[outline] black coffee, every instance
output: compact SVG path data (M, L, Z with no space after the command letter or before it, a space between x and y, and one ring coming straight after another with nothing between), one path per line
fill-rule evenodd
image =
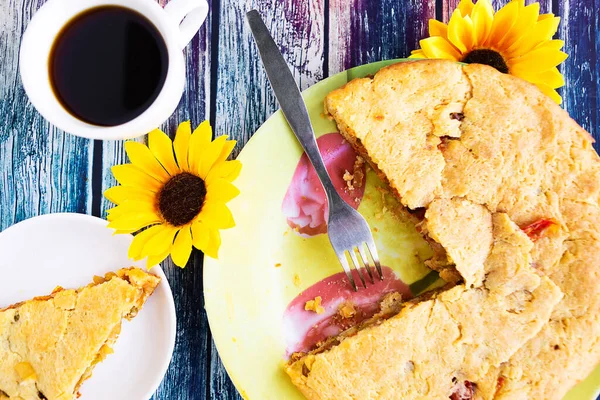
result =
M49 68L50 79L55 94L63 106L75 117L89 123L102 126L113 126L125 123L135 118L147 109L157 97L164 84L168 68L168 53L164 41L156 27L142 15L130 9L117 6L103 6L91 9L73 18L62 30L55 41L50 55Z

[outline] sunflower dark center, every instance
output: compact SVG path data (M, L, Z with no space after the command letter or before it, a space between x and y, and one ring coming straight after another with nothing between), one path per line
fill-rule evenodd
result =
M197 176L186 172L184 172L172 177L162 188L158 197L158 207L164 219L169 223L175 226L182 226L192 221L200 212L204 203L206 192L205 182Z
M461 61L468 64L473 63L483 64L488 65L494 68L503 73L508 73L509 71L508 67L504 59L501 54L493 50L485 49L475 49L466 54L465 56Z

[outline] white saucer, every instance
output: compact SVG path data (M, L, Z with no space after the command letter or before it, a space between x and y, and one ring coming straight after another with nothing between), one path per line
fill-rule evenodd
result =
M145 268L145 262L133 262L127 258L128 248L132 239L131 235L113 235L111 230L106 227L107 222L95 217L79 214L50 214L33 218L17 224L0 233L0 309L14 303L50 293L58 285L67 288L76 288L90 283L95 275L103 276L107 272L130 266ZM169 365L174 347L176 330L176 318L173 297L168 283L160 265L150 271L161 277L162 281L136 318L123 323L122 331L111 355L95 367L92 377L82 384L80 400L141 400L150 398L159 386Z

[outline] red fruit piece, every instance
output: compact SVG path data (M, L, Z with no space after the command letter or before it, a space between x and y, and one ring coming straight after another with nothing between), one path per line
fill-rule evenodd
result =
M554 233L558 230L559 224L556 220L552 219L545 218L541 218L528 225L520 228L526 233L533 242L551 233Z

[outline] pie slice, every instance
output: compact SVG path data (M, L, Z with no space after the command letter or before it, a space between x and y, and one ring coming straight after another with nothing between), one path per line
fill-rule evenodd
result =
M160 282L160 278L136 268L126 268L102 277L95 277L93 283L77 290L66 290L59 287L50 295L19 303L0 311L0 400L8 399L37 400L68 400L76 398L81 384L91 376L94 366L112 352L111 348L120 333L122 318L133 319Z
M592 147L593 138L532 84L482 65L463 65L441 59L402 63L382 69L373 77L356 79L326 96L325 111L334 118L341 133L389 185L438 254L429 262L454 288L407 303L397 315L356 328L305 356L293 359L286 369L292 380L309 399L561 399L570 388L588 375L600 360L600 159Z
M398 314L386 320L375 320L345 335L290 364L286 369L293 382L310 400L391 399L448 399L464 382L479 382L493 368L508 360L525 342L535 336L548 320L553 308L562 296L560 290L546 277L541 277L530 267L532 243L524 233L502 213L492 216L486 210L482 215L490 222L488 235L490 240L482 269L501 276L518 276L518 279L476 288L461 284L423 299L406 302Z

